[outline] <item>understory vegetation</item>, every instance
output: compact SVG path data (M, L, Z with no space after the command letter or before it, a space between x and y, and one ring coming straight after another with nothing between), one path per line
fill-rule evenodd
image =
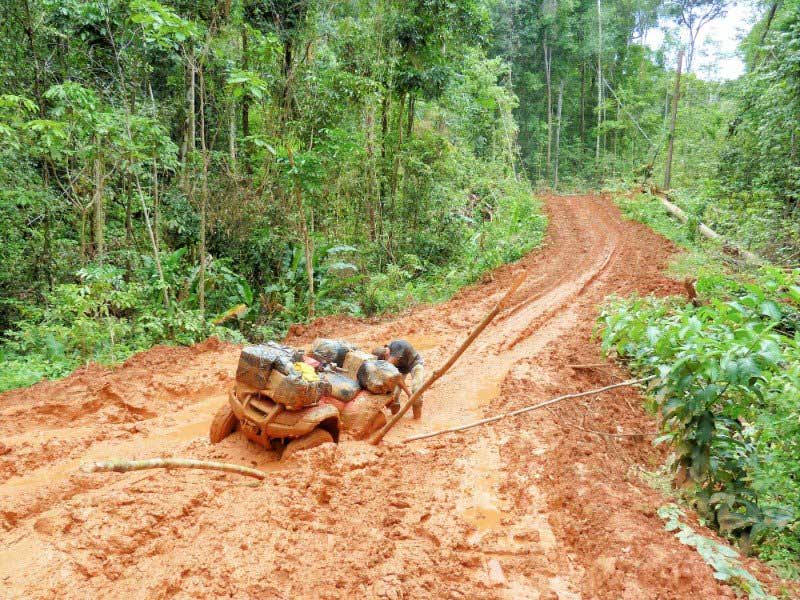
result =
M768 267L753 269L725 260L718 247L697 241L692 233L697 225L681 226L670 220L656 199L641 196L619 200L627 216L641 220L688 249L672 268L680 275L692 272L701 301L697 307L683 298L632 298L612 300L603 310L600 320L604 350L624 360L635 373L657 376L650 389L650 408L660 416L664 433L655 443L669 443L674 451L677 481L705 519L722 533L737 540L744 551L755 551L790 577L800 575L797 558L800 553L800 411L800 300L799 271Z
M518 101L509 83L510 64L489 53L490 12L484 2L158 2L147 0L93 0L89 2L24 1L11 3L0 40L0 99L0 325L0 391L66 373L85 362L115 363L156 343L187 344L215 335L230 339L261 339L283 335L290 324L326 314L372 315L444 298L490 269L519 258L541 242L546 223L517 157L515 110Z

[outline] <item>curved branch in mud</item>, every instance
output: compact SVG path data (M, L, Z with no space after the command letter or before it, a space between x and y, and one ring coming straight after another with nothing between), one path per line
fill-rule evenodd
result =
M546 407L564 400L598 394L618 388L628 386L634 385L652 380L655 376L648 377L627 381L597 389L584 392L569 394L557 397L547 401L484 419L453 428L446 429L410 437L403 440L403 443L424 439L448 433L458 432L473 428L482 425L493 423L508 417L514 416Z

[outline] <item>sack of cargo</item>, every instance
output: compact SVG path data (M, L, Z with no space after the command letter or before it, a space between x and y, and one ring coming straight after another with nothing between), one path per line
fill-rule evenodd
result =
M246 347L241 351L236 374L236 381L257 389L265 389L273 368L285 375L290 373L293 369L293 352L291 348L270 342L266 344Z
M351 402L347 403L341 413L342 427L350 436L356 439L363 439L381 427L386 423L386 415L382 410L391 396L386 395L376 395L362 390Z
M342 340L318 338L312 342L311 357L324 363L333 363L342 368L346 356L348 352L355 350L355 346Z
M357 381L341 374L335 373L325 373L322 378L329 383L331 388L329 395L343 402L351 402L361 389Z
M358 375L358 372L363 363L367 361L375 361L376 359L375 355L359 350L351 350L346 355L342 366L345 373L349 378L356 380Z
M297 410L318 404L320 398L327 387L327 383L320 380L308 381L300 373L293 371L286 376L273 368L265 390L267 394L274 402L282 404L289 410Z
M380 360L370 360L362 363L357 374L357 379L361 387L375 394L388 394L393 392L395 388L402 382L404 377L395 366L386 361Z

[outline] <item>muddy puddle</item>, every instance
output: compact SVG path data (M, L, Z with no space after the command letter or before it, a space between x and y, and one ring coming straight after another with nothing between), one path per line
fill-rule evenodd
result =
M507 513L507 508L496 487L500 484L501 460L495 443L482 437L473 447L473 452L468 456L458 460L457 464L463 468L464 474L461 483L462 494L457 506L458 515L475 529L468 539L469 543L478 543L487 534L500 526L502 519Z

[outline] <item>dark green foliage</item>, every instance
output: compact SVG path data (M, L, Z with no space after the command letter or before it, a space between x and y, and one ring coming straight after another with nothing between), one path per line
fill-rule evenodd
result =
M332 312L366 315L442 298L505 261L514 260L541 241L545 224L526 181L515 174L516 127L511 113L517 103L508 83L509 64L485 55L490 26L488 4L478 0L399 2L260 2L229 3L140 0L67 1L23 0L10 5L0 42L0 152L0 349L7 365L0 389L62 374L87 361L115 362L154 343L191 343L215 332L232 337L278 336L293 322Z

